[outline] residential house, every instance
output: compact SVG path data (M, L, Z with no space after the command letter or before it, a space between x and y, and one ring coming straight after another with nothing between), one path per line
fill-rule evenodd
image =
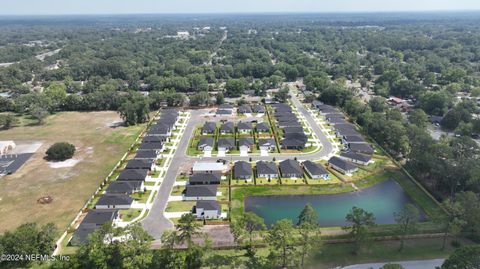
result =
M117 181L144 181L146 178L148 174L149 169L124 169L120 174L117 179Z
M189 179L188 184L191 185L211 185L220 184L221 178L221 173L219 172L214 172L212 173L196 173L190 176Z
M374 150L372 146L370 144L366 143L351 143L353 144L348 144L348 148L352 151L359 153L367 154L370 155L374 154Z
M234 179L242 179L247 181L251 181L253 178L253 170L251 164L247 162L243 161L236 161L234 165Z
M279 167L282 179L283 178L301 178L303 177L303 173L302 169L299 164L296 160L288 159L281 162L280 161Z
M193 174L200 173L222 173L225 168L224 164L219 162L197 162L193 164L192 170Z
M355 152L349 151L345 151L340 154L340 158L341 158L350 162L357 164L363 165L367 165L371 163L373 157Z
M304 149L308 140L308 137L303 133L287 133L286 135L285 133L285 138L280 141L282 148L287 149L295 149L299 150Z
M115 181L110 183L106 190L106 193L115 194L124 194L129 195L133 193L140 192L144 190L144 182L142 181Z
M166 137L171 136L172 127L164 123L158 123L150 127L147 133L147 136L161 136Z
M94 207L96 209L129 209L133 203L134 199L129 196L125 194L114 194L104 193L98 200Z
M188 201L195 200L216 200L217 193L217 189L218 189L217 185L187 185L186 188L184 196L183 194L183 199Z
M302 127L298 126L294 127L287 127L283 128L283 131L285 137L285 134L298 133L304 133L304 129Z
M278 170L276 165L274 162L262 161L258 161L256 164L256 173L258 178L268 178L266 179L278 178Z
M233 138L219 138L217 142L217 145L218 151L222 151L227 152L236 148L235 141L235 139Z
M339 124L343 124L347 123L345 119L342 117L327 117L326 119L328 124L333 126Z
M265 112L265 107L262 105L254 105L252 108L252 112L259 114L264 114Z
M69 243L69 245L75 246L79 246L88 242L88 236L95 231L104 225L105 223L109 222L116 223L119 219L119 215L118 210L99 210L93 209L88 211L86 215L74 233L74 234Z
M214 148L214 139L210 137L206 137L208 138L200 138L199 143L198 141L197 149L204 152L208 151L212 151Z
M261 123L256 124L256 131L259 133L269 133L270 131L270 125L268 123L264 122L259 122Z
M365 141L363 137L362 136L352 135L344 135L342 138L342 144L349 145L347 144L360 143L365 143Z
M243 134L248 134L252 132L253 130L253 128L252 123L248 122L242 122L240 121L237 125L237 129L238 133Z
M235 132L235 127L233 122L226 122L222 124L220 128L220 134L224 135L229 134L234 134Z
M170 138L162 136L144 136L142 140L143 143L164 143L169 141L170 139Z
M165 147L164 143L163 142L149 143L143 142L138 149L138 151L148 150L148 151L152 150L155 151L160 152L164 151Z
M269 138L265 139L259 139L258 142L259 149L265 151L269 151L267 152L274 151L276 148L276 143L274 139L272 138Z
M312 161L307 160L302 163L304 169L309 176L313 179L321 179L319 178L327 179L329 178L329 174L328 172L321 164L312 162Z
M334 156L330 158L328 162L329 166L343 174L350 175L357 171L358 169L359 168L355 165L339 157L335 156Z
M202 128L201 133L204 135L214 134L216 130L216 123L214 122L205 122Z
M254 146L254 142L253 138L239 138L239 150L245 152L251 152Z
M192 209L192 214L194 214L195 215L197 219L217 219L221 217L221 206L217 201L207 200L205 201L197 201L195 206Z
M241 105L243 106L240 106L237 110L238 113L243 114L251 114L252 112L252 110L250 106L246 105Z
M341 124L335 124L334 127L336 134L338 137L349 136L354 136L352 135L360 136L360 135L353 124L348 123L345 123Z
M145 150L141 151L137 151L137 152L134 158L137 159L152 159L154 160L158 158L158 152L154 150Z
M154 169L155 165L155 163L153 159L132 159L131 161L130 159L125 167L125 169L145 169L150 171Z

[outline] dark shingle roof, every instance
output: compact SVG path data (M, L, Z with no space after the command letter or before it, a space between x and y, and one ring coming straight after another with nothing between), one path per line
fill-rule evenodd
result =
M153 163L153 159L133 159L129 161L128 162L126 166L125 169L151 169Z
M366 141L362 138L364 137L353 135L346 135L345 134L344 139L347 143L355 142L359 143L357 142L364 142Z
M229 132L233 133L234 131L234 123L232 122L225 122L225 123L221 125L220 130L220 131Z
M357 166L346 161L336 156L334 156L329 159L328 163L335 166L340 168L346 171L352 170L356 168L357 168Z
M348 145L351 151L359 152L364 153L373 154L374 152L374 150L370 144L364 143L352 143Z
M326 169L320 164L312 162L308 160L302 163L306 171L307 169L309 173L313 175L328 175L328 173Z
M281 162L280 161L279 167L282 174L303 174L303 173L302 169L297 161L290 159L288 159Z
M207 197L216 196L217 190L217 185L187 185L186 188L185 196L188 197Z
M209 182L207 183L216 182L220 182L221 178L221 174L219 173L196 173L189 177L189 182L192 183Z
M126 193L128 194L133 193L134 190L139 188L141 186L142 182L143 181L115 181L111 183L110 183L107 189L106 188L106 193Z
M216 129L216 123L214 122L205 122L205 123L202 128L202 132L205 133L214 133Z
M371 156L365 155L350 151L346 151L341 153L340 156L343 157L350 159L357 160L363 162L368 162L371 160Z
M278 174L277 168L275 163L273 162L260 161L256 163L256 166L257 174Z
M101 196L98 200L95 206L104 205L131 205L133 202L133 198L127 195L123 194L110 194L106 193Z
M127 169L123 171L122 171L119 176L117 180L128 180L126 181L134 180L138 180L143 181L147 177L148 171L147 169Z
M243 105L241 106L236 110L240 113L252 113L252 110L250 106L246 105Z
M199 143L198 141L198 146L209 146L213 147L214 141L214 139L210 137L206 138L200 138Z
M254 142L253 138L239 138L239 146L247 146L249 147L253 145L254 143Z
M258 123L256 126L256 130L259 131L267 131L267 133L270 129L270 125L264 122L260 122L262 123Z
M146 136L141 140L145 143L151 143L164 142L168 139L166 137L160 136Z
M283 128L283 131L285 134L290 133L304 133L304 131L302 127L298 126L296 127L287 127Z
M247 162L243 161L236 161L234 165L234 177L236 178L253 175L253 172L251 164Z
M219 147L234 148L235 146L235 142L234 138L219 138L217 142L218 146Z
M251 123L249 122L242 122L240 121L237 126L237 129L242 130L252 130L253 128Z
M164 143L162 142L157 142L151 143L143 142L138 149L139 151L146 150L159 150L163 148Z
M259 146L267 145L267 144L271 145L276 146L276 143L274 139L272 138L267 138L265 139L259 139L258 142Z
M137 154L135 155L135 159L156 159L157 157L157 152L153 150L144 150L142 151L137 151Z
M210 200L205 200L201 201L197 201L196 204L195 208L201 208L205 210L217 210L220 214L221 209L221 205L216 201Z
M109 221L113 221L118 215L118 210L104 209L93 209L88 211L88 212L82 221L82 224L91 224L102 225L107 222Z
M285 133L285 138L281 140L281 145L287 147L304 147L308 140L308 137L303 133L287 133L286 135Z
M252 111L256 113L265 113L265 107L261 105L255 105L252 107Z

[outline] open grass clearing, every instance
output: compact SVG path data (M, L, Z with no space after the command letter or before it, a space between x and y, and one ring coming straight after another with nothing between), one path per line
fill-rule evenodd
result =
M61 229L66 228L78 212L125 153L144 127L144 125L112 128L110 123L121 120L116 112L110 111L108 112L67 112L54 114L47 118L44 125L38 125L22 126L0 131L0 140L31 140L42 141L43 145L39 149L25 165L15 173L0 179L0 212L2 216L0 220L0 233L12 229L25 222L36 222L41 225L52 221ZM74 144L78 148L75 157L84 159L75 166L54 169L43 159L45 152L52 143L64 141ZM37 199L44 196L51 196L54 201L49 204L38 204Z

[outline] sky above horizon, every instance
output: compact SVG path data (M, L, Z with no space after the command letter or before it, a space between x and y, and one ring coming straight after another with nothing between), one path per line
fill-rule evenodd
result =
M0 15L54 15L77 14L125 14L148 13L241 13L264 12L361 12L404 11L429 11L480 10L480 0L352 0L239 0L235 1L223 0L125 0L0 0Z

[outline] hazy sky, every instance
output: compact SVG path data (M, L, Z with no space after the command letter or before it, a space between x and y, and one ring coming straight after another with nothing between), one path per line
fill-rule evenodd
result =
M480 0L0 0L0 15L35 14L112 14L151 13L229 13L236 12L240 13L247 12L364 12L387 11L427 11L450 10L480 10Z

